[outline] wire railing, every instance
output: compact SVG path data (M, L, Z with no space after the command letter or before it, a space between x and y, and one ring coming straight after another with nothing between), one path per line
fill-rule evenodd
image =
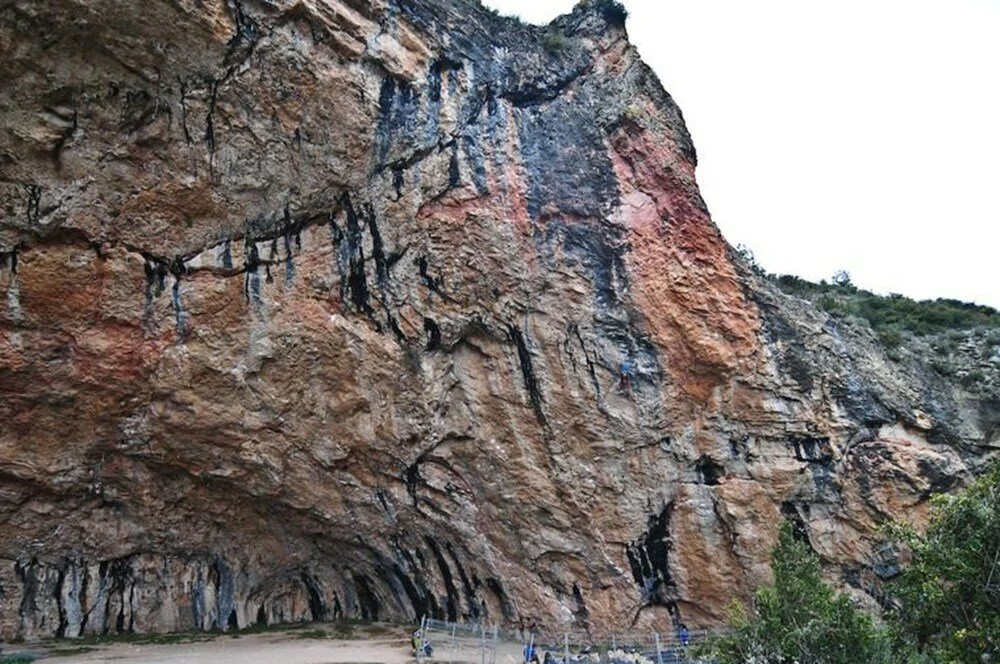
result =
M465 623L436 620L425 617L414 635L415 645L414 650L418 660L432 656L435 661L470 664L677 664L696 661L691 654L694 648L715 633L705 630L677 630L671 633L643 632L617 632L597 633L593 631L539 632L528 630L506 630L483 622Z

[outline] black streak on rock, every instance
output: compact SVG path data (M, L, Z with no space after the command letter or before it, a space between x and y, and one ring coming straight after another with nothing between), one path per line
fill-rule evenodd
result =
M206 128L204 136L204 140L208 147L210 154L214 154L216 147L215 127L214 120L219 82L213 79L211 83L211 91L206 118Z
M486 586L494 595L499 601L501 606L501 610L504 620L510 621L514 619L515 612L506 593L503 588L501 582L496 577L487 577L485 580Z
M346 289L345 300L349 299L358 311L373 316L373 311L370 304L370 294L368 289L361 229L358 216L349 197L345 195L342 202L344 207L346 218L346 228L345 237L348 256L348 271L346 280L342 284L342 290Z
M308 595L308 601L313 621L323 621L328 619L328 613L327 608L322 598L322 590L314 577L305 571L300 574Z
M396 194L395 200L398 201L402 196L402 187L404 186L403 167L393 167L393 179L392 184Z
M576 607L574 614L576 618L577 625L585 629L588 627L589 621L589 613L586 607L582 592L575 581L572 587L572 591Z
M547 422L543 408L543 401L533 367L532 358L521 329L514 325L508 325L509 337L516 347L520 366L526 390L538 421L543 427L547 426Z
M449 162L449 190L460 186L461 180L458 152L458 144L453 142L451 156Z
M446 590L446 600L447 620L453 622L457 621L458 617L458 609L459 599L457 590L454 583L450 569L435 540L428 536L425 539L434 556L439 569L443 578Z
M258 270L260 263L259 253L255 243L248 238L244 244L245 264L244 268L246 274L244 288L245 295L247 302L252 303L255 307L259 307L261 303L260 282L260 277Z
M672 579L669 567L669 553L671 546L669 531L670 518L673 507L671 502L659 514L650 517L646 532L639 538L626 546L626 552L634 580L641 589L643 602L648 605L668 606L673 603L676 587Z
M428 273L428 262L426 256L421 255L415 259L417 264L419 273L422 280L430 291L444 298L446 298L440 289L441 278L432 276Z
M464 617L467 619L473 619L478 618L480 614L479 607L476 600L476 594L467 574L450 542L445 542L445 546L452 561L459 574L469 611Z
M423 322L425 330L428 336L427 342L425 347L427 351L434 351L440 347L441 337L440 329L433 319L425 317Z
M25 191L27 199L27 218L29 223L34 223L38 221L40 217L40 204L42 189L41 185L31 184L24 184L23 187Z
M379 612L379 602L372 588L370 579L366 575L360 574L355 577L357 593L360 606L361 618L365 620L378 620Z
M795 539L810 545L805 519L799 507L793 502L789 501L784 501L781 505L781 512L784 518L792 524L792 532ZM808 516L809 508L807 504L802 504L801 509Z

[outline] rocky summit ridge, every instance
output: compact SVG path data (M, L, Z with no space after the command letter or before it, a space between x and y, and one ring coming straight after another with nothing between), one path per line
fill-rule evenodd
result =
M576 629L719 624L727 602L769 579L768 556L782 518L792 519L838 581L864 597L894 566L877 562L877 525L892 517L922 520L930 493L956 486L1000 448L1000 398L968 390L914 356L892 358L869 328L836 319L755 274L721 237L697 191L695 151L678 108L626 38L624 11L611 1L587 0L546 27L524 25L467 0L11 0L0 7L0 634L4 637L241 628L257 623L344 618L411 619L419 615Z

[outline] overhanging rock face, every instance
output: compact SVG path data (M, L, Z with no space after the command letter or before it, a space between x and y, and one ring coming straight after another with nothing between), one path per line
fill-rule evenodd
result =
M834 573L859 585L877 524L892 515L922 519L926 496L962 480L997 442L997 404L979 401L920 366L889 362L871 336L777 293L741 265L711 222L694 182L695 154L679 110L628 42L622 12L612 2L588 1L549 27L524 26L465 0L159 0L148 2L13 0L0 8L0 252L0 632L3 636L239 628L255 623L348 617L404 620L419 615L593 629L721 621L725 604L768 578L768 552L783 516L794 519ZM634 365L630 390L621 387L621 363Z

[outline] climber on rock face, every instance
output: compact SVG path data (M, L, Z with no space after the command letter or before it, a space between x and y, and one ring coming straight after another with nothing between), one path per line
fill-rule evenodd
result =
M626 394L630 394L632 389L632 384L635 371L635 364L631 357L628 357L622 361L619 368L620 375L619 382L619 389Z

